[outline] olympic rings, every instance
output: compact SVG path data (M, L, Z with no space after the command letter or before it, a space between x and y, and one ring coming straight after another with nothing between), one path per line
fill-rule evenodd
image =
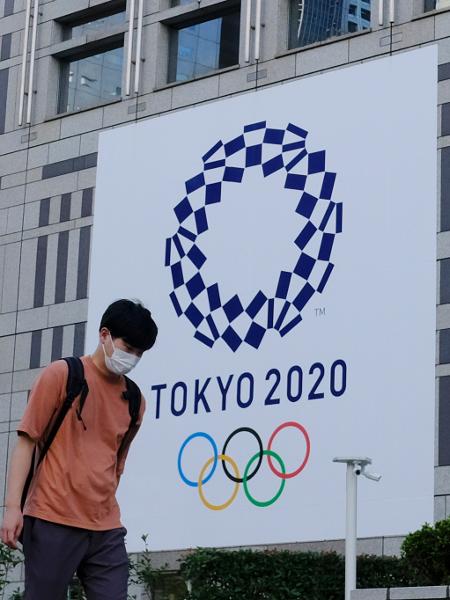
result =
M225 442L222 452L225 456L228 444L235 435L241 432L246 432L250 433L254 435L257 441L259 446L258 459L258 463L255 469L252 474L248 475L246 479L249 480L257 473L261 465L263 457L263 445L260 437L257 432L253 429L246 427L242 427L237 429L229 435ZM237 483L243 483L243 478L235 477L228 472L225 461L222 461L223 468L227 476L233 481Z
M247 465L244 475L243 481L244 487L244 491L249 501L256 506L261 507L265 507L269 506L275 502L280 496L285 486L285 478L282 478L280 487L278 491L273 498L267 501L258 501L252 497L248 489L248 485L247 483L248 479L247 474L249 469L252 464L260 455L257 453L252 457ZM285 466L280 456L274 452L270 450L264 450L262 454L268 456L268 458L273 457L278 461L281 467L283 475L285 472Z
M206 507L212 510L222 510L227 508L234 500L238 492L239 488L239 471L236 463L231 457L221 454L217 457L224 462L226 461L230 463L235 473L235 479L236 483L232 494L230 498L224 503L220 505L214 505L208 502L204 496L203 491L203 486L202 479L206 470L211 463L215 459L212 456L205 464L201 471L198 482L198 488L200 497L202 501Z
M302 471L306 465L309 458L310 452L310 440L308 434L306 430L301 424L291 421L293 422L287 422L279 426L272 434L269 440L268 446L268 450L271 450L272 444L275 437L281 430L288 427L292 427L296 428L300 430L304 436L306 444L306 452L305 457L303 461L298 469L290 473L285 473L285 470L281 473L274 467L270 455L268 455L268 459L269 465L273 473L282 479L286 479L294 477Z
M181 465L181 460L182 454L185 448L189 442L193 439L197 437L202 437L208 440L211 444L213 448L214 454L213 460L214 462L212 469L210 473L204 481L202 481L202 484L205 484L213 475L217 465L218 455L218 451L217 446L213 438L209 434L202 432L198 432L193 434L192 434L185 440L180 449L178 456L178 470L181 477L184 482L189 486L194 487L198 487L198 482L192 481L186 478L183 472Z
M178 455L178 471L183 482L189 486L198 488L200 499L205 506L211 510L224 510L234 501L237 495L240 483L243 483L245 495L249 502L258 507L267 507L275 503L281 495L284 489L286 480L294 477L300 474L306 466L310 457L311 444L307 429L302 425L294 421L288 421L278 426L271 435L266 449L264 449L260 436L255 430L248 427L241 427L235 430L226 438L221 455L218 451L217 444L211 436L204 432L196 432L187 437L181 446ZM271 449L275 438L279 432L288 427L292 427L300 431L306 443L306 450L305 455L299 467L294 471L287 473L283 459ZM210 442L213 450L213 456L209 457L200 472L198 481L192 481L185 476L181 465L183 453L188 443L196 438L204 438ZM262 463L263 456L267 456L269 467L276 476L282 480L279 489L271 499L264 501L257 500L250 494L248 483L258 472ZM227 447L232 438L240 432L247 432L252 434L258 442L259 450L249 460L244 470L244 474L241 479L237 464L226 452ZM215 472L219 460L221 461L226 476L236 484L229 499L222 504L216 505L209 502L205 497L203 487L211 478ZM277 461L281 470L274 467L272 459ZM231 465L234 475L229 472L226 463ZM208 475L205 474L212 463L212 467ZM251 472L252 466L256 461L256 465Z

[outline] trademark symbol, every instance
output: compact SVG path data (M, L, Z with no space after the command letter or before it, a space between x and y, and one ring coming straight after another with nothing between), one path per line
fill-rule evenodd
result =
M326 314L326 312L325 308L315 308L315 313L317 318L318 317L325 316Z

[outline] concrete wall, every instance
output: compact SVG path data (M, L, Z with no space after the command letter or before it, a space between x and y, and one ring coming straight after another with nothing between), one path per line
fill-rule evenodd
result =
M427 587L378 589L358 590L351 593L351 600L437 600L450 598L450 593L449 586L435 586L433 587Z
M435 519L442 519L450 514L450 9L422 14L423 0L398 1L394 28L377 25L378 4L374 1L372 30L339 38L299 50L287 50L288 0L271 0L264 3L262 42L262 58L259 64L244 64L243 34L240 45L240 65L188 82L167 85L168 41L166 22L198 8L208 12L224 0L203 0L171 9L169 0L146 0L145 5L141 91L139 96L71 114L57 115L58 63L54 54L70 47L71 41L62 42L60 27L55 20L72 12L108 3L103 0L41 0L38 22L36 71L31 126L18 127L18 103L25 0L0 0L0 505L4 502L6 467L15 438L15 428L27 401L28 392L40 368L58 356L83 353L87 307L90 242L95 202L96 163L99 131L131 121L156 117L166 112L333 69L430 44L437 44L439 51L439 122L436 129L439 168L437 197L426 200L438 203L439 220L436 225L438 257L436 360L436 379ZM360 541L361 551L380 554L398 550L400 538ZM301 546L307 548L343 547L341 541ZM374 127L382 126L382 116L373 115ZM242 0L243 15L248 0Z

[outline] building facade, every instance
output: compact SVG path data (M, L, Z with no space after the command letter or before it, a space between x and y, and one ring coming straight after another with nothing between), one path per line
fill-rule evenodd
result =
M450 4L442 0L267 0L260 3L250 0L35 0L0 0L0 492L4 504L6 469L18 424L32 383L42 367L62 356L84 354L87 312L91 234L94 213L98 136L102 130L230 96L435 43L439 52L437 148L438 156L438 185L436 337L435 520L450 515ZM398 550L400 538L361 540L361 551L388 555ZM339 542L301 544L310 548L343 548ZM373 114L373 126L378 127L383 116Z

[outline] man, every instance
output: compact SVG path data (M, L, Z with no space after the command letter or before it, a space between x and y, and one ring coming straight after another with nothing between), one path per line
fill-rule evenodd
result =
M115 495L130 443L142 421L146 401L141 397L139 416L136 424L127 436L125 447L120 448L123 437L130 427L129 402L121 395L126 389L124 375L136 365L145 351L154 345L158 329L148 310L138 303L123 299L115 302L108 307L101 320L98 347L92 355L82 357L85 379L90 390L81 411L78 397L73 403L32 481L22 514L21 498L35 446L41 447L51 424L65 399L68 368L66 361L59 360L46 367L34 384L25 413L18 428L19 437L10 463L4 520L1 531L2 541L14 549L23 527L23 546L25 557L25 599L30 600L64 600L68 585L76 570L90 600L127 600L128 563L124 540L126 531L121 525L119 508Z

